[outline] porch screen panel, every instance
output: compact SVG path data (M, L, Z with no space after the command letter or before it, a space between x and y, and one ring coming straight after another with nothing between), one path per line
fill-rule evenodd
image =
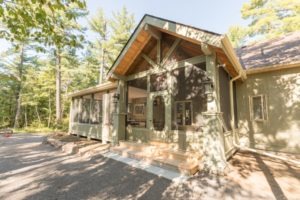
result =
M145 128L146 126L147 106L147 94L148 96L147 89L147 77L142 77L144 78L141 78L130 81L127 82L128 88L128 93L127 98L128 96L127 103L128 101L127 108L127 114L128 112L127 119L127 125L129 125L135 127Z
M79 102L80 104L79 98L77 98L73 99L72 113L73 117L72 122L78 122L79 120L80 110L80 106Z
M194 65L177 69L172 71L171 75L172 81L172 93L173 97L172 114L172 129L175 130L197 129L203 125L203 119L201 113L206 111L207 107L207 99L205 94L204 85L203 83L206 78L205 63L201 63Z
M97 100L93 99L92 101L91 110L91 118L90 120L91 124L98 124L102 123L102 100Z
M90 107L91 99L87 98L83 98L82 101L82 106L81 104L82 108L81 113L79 121L81 123L89 123L90 119Z

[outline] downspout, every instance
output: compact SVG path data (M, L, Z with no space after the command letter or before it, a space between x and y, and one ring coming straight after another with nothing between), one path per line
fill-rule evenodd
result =
M233 82L237 80L242 77L243 73L241 70L238 75L232 79L230 81L230 106L232 119L231 120L231 126L234 138L233 140L233 144L236 149L242 151L246 152L250 152L265 156L275 159L282 160L280 161L288 162L298 167L300 167L300 161L296 160L289 159L285 157L281 156L278 156L271 153L265 152L267 151L259 150L255 149L239 145L239 144L236 143L239 142L239 137L238 133L235 128L235 119L234 106L233 87Z

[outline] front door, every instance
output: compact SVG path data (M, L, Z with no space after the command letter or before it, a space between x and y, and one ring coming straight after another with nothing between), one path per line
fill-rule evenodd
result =
M165 91L162 91L158 92L151 92L149 96L149 110L148 121L150 132L150 140L159 141L165 141L167 140L166 121L167 123L166 116L166 106L167 108L166 101L166 96Z

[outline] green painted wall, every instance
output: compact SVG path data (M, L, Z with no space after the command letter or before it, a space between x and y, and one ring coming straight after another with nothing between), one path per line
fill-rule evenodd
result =
M300 68L295 68L291 69L288 69L252 75L248 75L247 80L243 83L237 81L237 100L238 124L241 135L248 139L250 147L278 151L294 153L300 153ZM266 111L267 109L267 120L263 121L250 121L249 95L265 95L267 102Z
M82 136L84 136L89 138L100 139L101 141L102 137L102 133L101 135L102 130L102 126L101 124L97 125L88 124L72 123L71 128L73 134L78 134Z

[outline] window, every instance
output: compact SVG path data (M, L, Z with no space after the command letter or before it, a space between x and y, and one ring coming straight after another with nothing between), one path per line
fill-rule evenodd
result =
M79 123L89 123L90 121L90 105L91 99L86 98L82 98L81 111L79 121Z
M93 124L98 124L102 123L102 100L94 100L96 99L92 100L91 110L91 114L90 118L91 116L90 123Z
M177 126L188 126L192 125L192 102L190 101L179 101L175 102L175 107L176 111L175 112L176 117L176 122Z
M267 119L267 112L266 107L267 109L266 103L266 99L264 95L256 95L258 96L254 96L250 97L250 116L251 120L258 121L262 121Z
M154 130L158 131L162 131L164 129L165 125L165 102L163 96L159 96L161 95L157 96L153 99L153 107L152 105L153 113L153 120L152 118L153 126Z
M127 124L134 127L144 128L146 127L147 105L147 94L148 96L147 89L147 77L143 77L141 78L135 79L127 82L128 87L127 89L128 93L127 98L127 113L128 111L127 120Z

